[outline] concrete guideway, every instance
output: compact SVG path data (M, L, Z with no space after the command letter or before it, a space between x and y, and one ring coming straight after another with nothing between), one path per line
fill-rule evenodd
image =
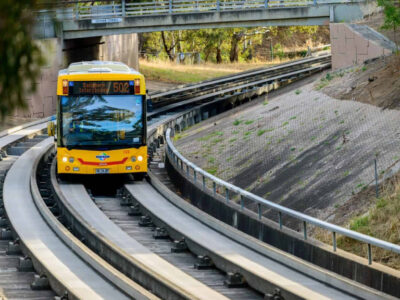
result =
M144 210L152 215L155 223L160 222L164 224L178 236L184 237L191 251L209 255L217 266L225 271L239 270L245 277L250 286L264 293L272 292L267 288L279 287L285 299L301 298L312 299L351 299L358 298L357 290L363 290L363 296L370 299L383 299L386 295L358 285L354 285L353 295L340 291L292 269L278 262L260 254L242 245L215 231L195 218L187 214L171 203L148 183L144 182L124 185L128 191Z
M14 163L7 175L4 185L4 205L13 230L20 239L26 252L32 259L36 270L40 273L44 274L49 278L51 285L59 294L63 294L65 290L74 298L89 299L107 298L108 299L129 299L127 297L92 269L83 261L68 247L59 239L42 217L33 199L30 188L31 174L35 164L46 151L52 147L53 143L53 138L48 138L25 153Z
M12 144L28 136L36 134L43 130L47 128L47 123L51 118L45 118L47 119L40 120L22 125L0 132L0 150L4 150Z
M156 110L167 103L168 104L193 98L230 88L236 86L239 90L242 85L258 81L264 79L269 79L292 72L302 70L308 67L312 67L326 65L327 67L331 60L331 55L324 55L324 56L305 58L271 67L263 68L255 70L242 72L233 75L215 78L214 80L209 80L194 84L187 85L176 89L159 93L154 93L149 95L149 99L152 103L153 110ZM151 118L152 114L152 111L148 113Z
M148 118L152 118L159 115L175 110L186 105L193 105L197 103L206 102L218 101L218 97L222 100L230 98L234 102L239 99L251 98L257 95L259 96L266 92L271 91L280 87L280 83L289 83L314 73L319 72L330 67L330 63L327 63L309 67L295 71L288 71L283 74L247 83L242 84L239 86L229 87L220 91L207 93L203 95L163 106L148 113Z
M80 222L84 222L86 226L105 239L116 248L117 252L120 256L125 255L129 257L129 263L135 265L149 276L145 280L143 275L135 279L143 282L142 284L152 288L152 290L161 291L153 281L158 281L173 292L163 291L167 293L163 297L170 299L174 297L192 299L228 299L180 270L149 250L130 236L108 218L104 214L96 205L89 196L84 186L79 184L60 184L58 189L60 193L59 196L68 208L74 210L73 214L80 217ZM116 254L113 261L122 260Z

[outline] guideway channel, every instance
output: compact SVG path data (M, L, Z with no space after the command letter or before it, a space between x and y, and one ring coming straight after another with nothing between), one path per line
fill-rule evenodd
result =
M306 298L311 299L357 299L359 295L344 292L288 267L240 244L217 232L171 203L165 197L159 193L147 182L124 185L128 192L140 205L144 213L151 215L157 226L166 226L175 238L184 237L189 247L197 252L210 256L217 267L227 271L232 270L238 271L245 276L249 285L266 294L271 292L276 287L280 287L283 298L288 299ZM382 299L385 295L378 292L366 293L370 299Z
M46 155L53 146L53 138L47 138L24 153L13 165L7 174L4 186L4 204L11 227L20 240L22 251L31 258L36 271L41 275L37 282L49 282L50 286L60 295L68 295L68 299L130 299L125 292L103 277L105 272L101 275L97 272L102 268L93 269L93 254L85 250L57 220L51 213L40 196L37 186L34 184L36 175L35 171L42 156ZM142 295L152 296L146 291L141 290ZM98 265L103 264L103 268L107 268L104 263L97 261ZM114 273L114 278L119 275ZM86 256L85 260L80 256Z
M109 283L98 275L95 271L90 268L68 247L59 239L42 217L34 202L30 189L30 180L34 164L48 148L53 146L53 138L48 138L23 154L13 165L7 175L4 185L4 204L12 227L21 240L27 252L37 260L40 265L34 266L41 270L49 276L54 276L54 281L61 285L65 285L67 289L72 291L78 298L93 299L100 297L122 299L125 297Z
M39 122L33 122L12 128L4 131L0 133L0 143L2 151L0 157L0 215L1 238L0 245L0 268L1 272L0 281L0 298L9 299L39 299L37 300L53 299L55 295L53 291L47 288L38 290L35 281L38 275L34 272L30 259L22 256L19 240L13 240L9 222L6 216L3 204L3 186L6 175L12 165L24 151L48 137L41 134L41 130L47 125L41 121Z
M73 214L79 217L79 222L106 240L114 247L116 260L120 260L124 259L126 267L138 282L142 285L153 290L163 298L170 299L178 298L195 299L227 299L227 298L185 273L154 253L130 236L119 227L100 210L93 201L87 192L84 186L80 184L58 184L55 178L55 172L52 172L53 179L52 184L63 206ZM135 268L139 268L147 275L142 275L137 277L132 272ZM115 266L120 268L123 266ZM159 286L163 284L163 288Z

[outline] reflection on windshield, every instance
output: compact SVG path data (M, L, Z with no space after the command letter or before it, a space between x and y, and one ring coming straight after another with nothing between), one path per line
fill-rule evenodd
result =
M143 97L135 95L91 95L87 96L65 96L61 97L62 116L62 142L64 146L84 146L107 145L107 146L141 144L143 135L142 106Z

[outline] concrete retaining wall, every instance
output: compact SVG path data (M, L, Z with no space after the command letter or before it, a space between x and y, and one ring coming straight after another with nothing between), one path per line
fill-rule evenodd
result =
M388 294L398 297L400 297L400 277L395 275L399 273L379 264L368 265L367 260L339 250L336 252L330 251L327 246L319 242L308 239L307 241L302 238L302 234L288 229L280 230L278 225L271 221L264 219L260 222L256 213L244 210L240 210L240 206L232 202L226 203L223 197L219 198L214 196L206 191L201 190L199 186L195 185L174 168L166 156L166 162L165 166L172 182L176 183L184 198L189 198L192 204L207 213L225 223L235 227L241 231L284 251L319 266Z
M13 115L18 117L37 118L46 117L55 113L57 104L56 87L58 71L66 67L69 62L85 60L94 60L92 59L121 61L133 68L138 69L138 39L137 34L125 34L123 35L118 35L103 37L94 43L88 43L87 39L76 40L72 43L65 43L61 48L61 40L56 38L37 41L43 52L44 56L47 60L46 64L42 69L41 75L37 80L37 92L33 95L27 97L26 99L28 106L27 110L16 110Z
M347 67L358 64L361 64L368 59L375 58L380 56L392 54L395 48L395 44L382 35L369 27L365 25L338 23L330 23L330 34L332 58L332 69L334 70Z

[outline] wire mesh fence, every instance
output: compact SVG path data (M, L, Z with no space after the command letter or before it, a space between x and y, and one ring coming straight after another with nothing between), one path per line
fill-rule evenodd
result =
M332 99L308 86L291 92L271 101L266 98L258 104L220 120L197 125L175 137L177 148L188 159L215 176L272 201L319 218L340 224L349 211L343 211L346 206L352 209L363 207L368 208L367 199L360 199L360 192L367 189L375 190L376 176L381 183L387 174L395 172L400 158L399 139L400 112L396 110L383 110L377 107L352 101L345 101ZM301 225L287 218L284 223L300 229ZM277 214L264 210L264 215L277 220ZM256 210L253 202L247 200L246 207Z

